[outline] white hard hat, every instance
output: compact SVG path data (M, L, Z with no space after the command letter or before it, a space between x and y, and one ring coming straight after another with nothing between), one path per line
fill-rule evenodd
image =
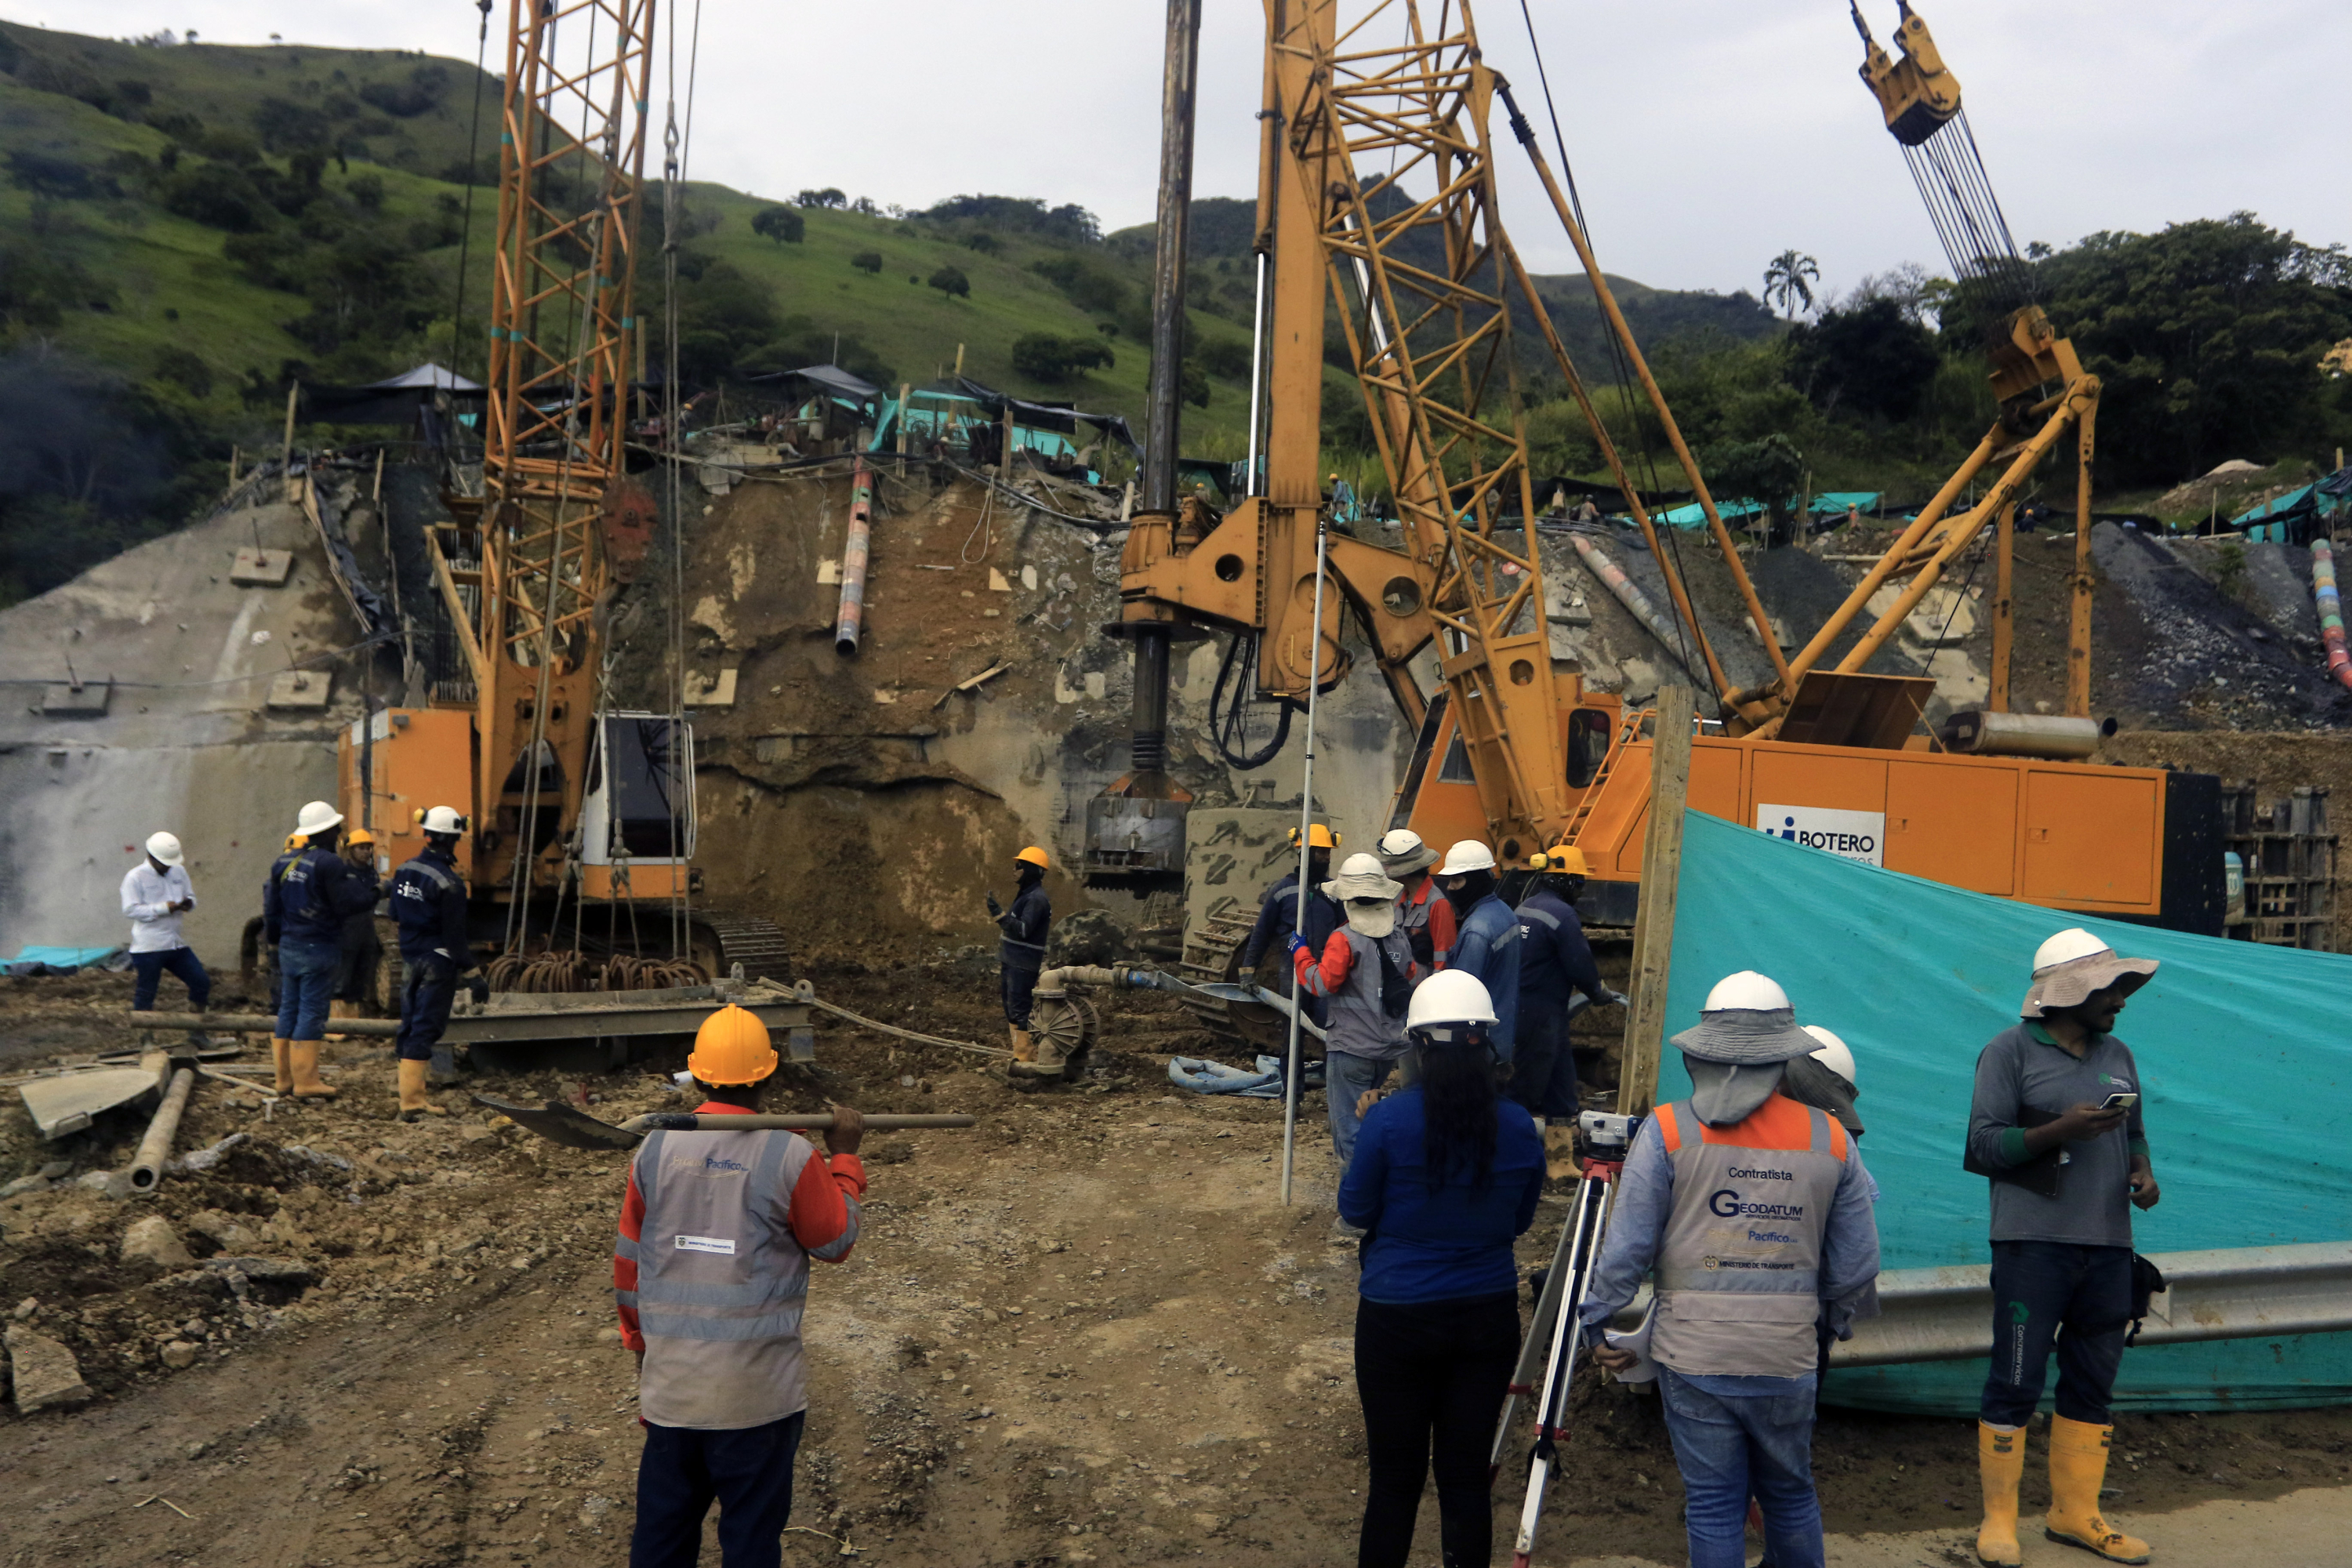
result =
M1344 878L1360 878L1364 877L1386 879L1386 873L1379 858L1372 853L1360 852L1349 856L1341 864L1339 874Z
M1805 1033L1821 1042L1821 1047L1808 1054L1851 1086L1859 1084L1852 1051L1838 1036L1817 1024L1801 1026Z
M1381 853L1392 858L1398 858L1412 855L1423 847L1423 842L1421 836L1408 828L1399 828L1388 831L1378 840L1378 847Z
M1753 971L1740 971L1719 980L1707 994L1701 1012L1790 1010L1793 1007L1784 990L1769 977Z
M467 819L453 808L446 805L436 805L424 812L419 819L425 833L441 835L459 835L467 830Z
M148 837L145 846L147 853L166 867L175 867L183 864L183 847L179 839L170 832L159 831Z
M2037 950L2032 963L2032 971L2037 974L2060 963L2108 954L2113 951L2108 943L2083 928L2072 928L2049 937Z
M1479 870L1492 870L1496 863L1490 848L1483 841L1465 840L1453 844L1438 871L1439 876L1454 876Z
M1492 1025L1497 1021L1490 994L1482 981L1464 971L1444 970L1433 975L1415 989L1411 997L1406 1022L1408 1030L1418 1031L1446 1025L1475 1024Z
M303 805L299 812L296 831L304 835L314 835L341 823L345 819L331 804L324 801L312 801Z

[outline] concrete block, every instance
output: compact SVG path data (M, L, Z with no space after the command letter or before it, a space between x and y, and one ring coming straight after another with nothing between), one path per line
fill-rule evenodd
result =
M44 1409L76 1406L94 1397L94 1392L83 1382L73 1352L64 1343L21 1326L11 1326L5 1336L12 1379L14 1401L20 1415L30 1415Z
M242 586L283 586L289 578L294 560L292 551L247 548L235 552L230 575L231 584Z
M323 711L328 705L331 694L332 674L329 671L288 670L273 678L267 693L266 707L272 710Z
M726 668L711 676L689 670L686 679L683 700L688 707L732 708L737 697L738 668Z
M189 1267L194 1260L168 1220L159 1214L142 1217L127 1228L119 1247L119 1257L125 1261L144 1258L163 1267L176 1268Z

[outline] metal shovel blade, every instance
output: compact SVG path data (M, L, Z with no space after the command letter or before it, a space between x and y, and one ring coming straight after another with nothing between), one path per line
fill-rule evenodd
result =
M571 1148L627 1152L635 1149L644 1134L607 1123L571 1105L551 1100L540 1106L520 1104L478 1093L471 1096L475 1102L498 1111L522 1127L551 1142Z

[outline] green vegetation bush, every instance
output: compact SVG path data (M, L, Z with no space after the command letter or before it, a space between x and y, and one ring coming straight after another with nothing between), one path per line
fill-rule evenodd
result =
M941 267L932 272L928 279L929 286L954 298L968 297L971 291L968 277L959 268L950 265Z
M1057 384L1073 379L1088 368L1115 369L1116 361L1112 351L1105 342L1096 339L1060 336L1043 332L1031 332L1017 338L1011 348L1011 363L1016 373L1036 381Z
M853 267L873 275L878 275L884 264L882 256L877 251L866 250L853 256L851 262Z
M751 218L751 226L753 231L777 244L799 244L804 242L805 220L801 213L784 205L772 205L763 208Z

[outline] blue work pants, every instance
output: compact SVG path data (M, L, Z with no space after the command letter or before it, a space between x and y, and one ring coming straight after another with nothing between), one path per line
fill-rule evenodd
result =
M1661 1402L1685 1491L1685 1523L1691 1568L1746 1568L1745 1529L1749 1499L1754 1497L1763 1513L1767 1560L1777 1568L1822 1568L1824 1553L1821 1516L1809 1463L1817 1390L1810 1380L1801 1393L1725 1395L1706 1392L1670 1368L1659 1367Z
M409 1060L430 1060L450 1018L457 987L457 977L453 967L438 961L428 960L406 965L401 997L400 1025L395 1048L398 1058Z
M189 1006L199 1012L207 1006L211 987L210 976L190 948L184 947L129 954L135 973L132 1011L152 1011L163 973L168 972L182 981L187 989Z
M281 978L277 1026L277 1037L297 1041L322 1040L341 961L340 946L335 941L310 942L289 939L281 941L278 950Z
M1356 1104L1363 1093L1377 1089L1387 1079L1394 1065L1393 1058L1371 1059L1336 1050L1328 1050L1324 1059L1328 1121L1337 1158L1343 1171L1351 1159L1360 1124Z
M646 1424L637 1484L636 1516L630 1549L629 1568L693 1568L699 1557L704 1520L714 1501L719 1505L718 1533L723 1568L776 1568L781 1562L781 1540L791 1509L794 1459L805 1422L804 1411L778 1421L745 1428L707 1430Z

